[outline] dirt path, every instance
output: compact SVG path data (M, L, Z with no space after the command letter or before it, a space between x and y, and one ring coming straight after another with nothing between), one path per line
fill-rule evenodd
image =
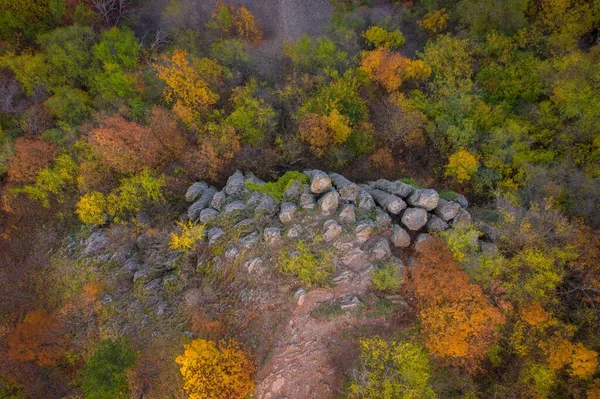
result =
M340 364L336 364L336 353L342 345L341 336L357 324L356 319L350 311L343 315L328 321L315 319L310 314L320 303L334 301L348 302L355 296L360 297L366 293L370 282L370 274L364 274L361 276L357 275L333 288L309 291L304 298L304 302L296 307L287 324L281 331L275 348L266 364L259 373L256 394L257 399L307 399L312 398L325 399L337 397L341 386Z

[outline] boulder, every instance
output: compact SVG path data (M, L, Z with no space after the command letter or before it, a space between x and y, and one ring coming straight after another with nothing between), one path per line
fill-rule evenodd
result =
M235 212L240 212L245 210L246 209L246 205L243 201L239 200L238 201L234 201L228 204L225 208L223 212L224 215L230 215Z
M254 247L258 244L260 237L259 233L255 231L251 233L240 239L239 244L240 247L245 249L249 249Z
M453 201L447 201L441 198L438 200L438 204L434 211L435 215L437 216L445 222L448 222L454 218L458 213L460 208L459 204Z
M304 302L306 295L307 294L305 289L301 288L299 288L295 293L293 297L296 302L298 306L302 306Z
M299 203L302 209L314 209L316 205L315 197L311 194L307 192L305 192L301 194Z
M428 219L428 215L426 210L422 208L408 208L404 213L401 219L402 224L408 228L409 230L416 231L420 229L426 225Z
M203 209L200 213L199 219L201 223L206 223L218 217L219 213L218 211L212 208L205 208L207 209Z
M393 245L398 248L405 248L411 245L411 240L410 236L407 231L398 225L394 225L392 230L392 234L390 239Z
M329 173L329 177L330 177L335 187L339 193L341 198L346 201L355 202L359 189L358 185L352 182L343 176L339 174L335 173Z
M306 171L303 173L311 179L310 185L310 189L313 193L318 194L323 193L327 191L332 187L332 183L331 179L325 172L318 170L312 170L310 171Z
M210 205L211 207L220 211L222 208L224 204L226 199L226 195L224 190L220 190L222 191L217 192L213 197Z
M451 225L454 227L455 226L461 225L468 224L472 222L472 217L470 213L464 209L460 208L458 213L455 218L451 221Z
M439 232L448 229L449 225L440 218L433 214L430 214L426 226L427 230L431 232Z
M194 221L198 219L201 211L209 206L214 196L217 192L216 188L210 187L203 192L200 198L189 207L188 212L188 216L190 220Z
M356 226L355 231L356 235L356 239L358 243L364 243L370 238L374 231L375 226L373 222L369 220L369 221L364 222Z
M375 222L378 228L383 228L388 227L392 224L392 219L390 215L386 212L378 208L377 209L377 214L375 217Z
M303 226L299 224L295 224L288 230L286 234L288 238L295 239L300 237L304 231L304 230Z
M369 192L375 201L379 205L393 215L397 215L401 213L407 206L405 202L400 198L396 196L380 190L376 189L369 190Z
M297 181L294 181L285 191L283 194L283 200L286 201L290 202L294 202L298 201L300 197L303 192L303 184Z
M358 207L365 210L370 210L374 208L375 207L375 203L372 196L365 190L361 189L357 195L357 200L356 202Z
M234 174L229 177L226 184L224 189L226 194L229 196L239 196L244 192L245 188L245 181L244 176L241 171L237 170Z
M454 200L463 208L465 209L468 208L469 204L469 203L467 199L464 195L458 193Z
M340 195L335 189L331 189L331 190L327 192L322 196L318 202L319 207L324 214L330 214L336 211L339 204Z
M339 219L342 223L347 224L351 224L355 223L356 219L355 213L355 209L354 205L350 204L346 204L344 205L343 205L339 214Z
M249 182L260 185L264 185L266 183L265 182L254 175L254 173L250 172L246 172L244 176L244 178L245 182Z
M411 186L403 182L399 181L392 182L384 179L379 179L379 180L369 183L370 186L376 189L378 189L397 196L403 198L408 197L415 189Z
M268 227L264 229L263 234L264 241L268 244L271 245L277 244L281 239L281 231L279 228L275 227Z
M207 236L209 244L212 245L218 241L221 237L225 236L225 233L221 228L215 227L212 228L207 231Z
M364 270L368 267L368 255L363 251L359 248L353 248L346 253L345 252L340 260L342 264L350 269L355 272L360 272Z
M262 214L272 216L276 214L278 210L278 205L276 201L271 196L267 195L263 195L260 201L255 210L255 214Z
M281 209L279 214L279 218L282 223L287 224L292 222L297 211L297 206L292 203L286 202L281 205Z
M209 187L207 183L202 181L203 182L197 182L190 186L187 191L185 195L185 198L187 202L193 202L199 197L200 197L203 192Z
M246 203L249 207L253 208L257 207L260 203L263 197L263 194L259 192L255 191L253 191L250 196Z
M244 263L243 267L247 269L248 272L252 274L254 273L258 273L262 270L263 261L260 257L256 257L247 261Z
M239 252L238 248L232 245L228 247L224 255L225 259L230 260L235 260L239 254Z
M105 235L103 231L97 231L92 233L89 238L85 241L85 245L84 254L90 256L96 256L100 255L106 251L110 242L109 238Z
M388 240L385 238L379 238L373 245L371 249L371 256L374 261L380 261L387 258L391 255L391 251Z
M342 232L342 226L336 221L332 219L328 219L330 220L325 221L323 228L323 238L326 242L330 242L339 236Z
M432 189L420 189L414 191L407 199L407 203L412 206L422 208L428 211L435 209L438 205L439 197L438 193Z

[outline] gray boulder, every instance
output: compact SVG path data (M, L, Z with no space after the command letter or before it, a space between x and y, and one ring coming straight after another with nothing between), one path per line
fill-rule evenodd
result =
M383 208L387 210L390 214L396 215L400 214L407 206L405 202L400 198L396 196L377 189L373 189L369 191L369 192L375 201L377 203Z
M250 196L246 203L249 207L254 208L259 205L263 197L263 194L259 192L255 191L253 191Z
M205 208L207 209L203 209L200 213L199 219L201 223L206 223L217 218L219 214L220 213L216 210L212 208Z
M319 199L318 204L321 210L325 214L330 214L336 211L339 204L340 195L335 189L331 189L331 190L327 192Z
M375 221L376 223L379 228L389 227L391 225L392 219L390 215L386 212L378 208L377 209L377 214L375 217Z
M214 196L217 192L216 188L210 187L203 192L201 196L197 201L192 204L188 210L188 217L193 221L198 219L201 211L209 206Z
M455 203L456 201L461 207L465 209L468 208L469 204L468 200L467 199L464 195L458 193L455 199Z
M339 236L342 232L342 226L336 221L332 219L328 219L330 220L325 221L323 228L323 238L326 242L330 242Z
M378 189L397 196L404 198L408 197L413 191L413 187L405 183L400 181L396 181L392 182L384 179L380 179L376 181L368 184L375 189Z
M282 223L287 224L292 222L297 211L297 206L292 203L286 202L281 205L281 209L279 214L279 218Z
M391 255L391 251L388 240L385 238L379 238L373 245L371 249L371 256L374 261L380 261L387 258Z
M207 233L208 243L211 245L215 244L221 237L225 236L225 232L220 228L216 227L212 227L214 228L209 229Z
M197 182L190 186L187 191L185 195L185 198L187 202L193 202L209 187L207 183L202 181L203 182Z
M343 176L339 174L335 173L329 173L329 176L340 195L341 198L346 201L355 202L359 189L358 185L352 182Z
M225 259L230 260L235 260L239 254L239 251L237 247L231 245L231 246L228 247L224 255Z
M235 212L240 212L245 210L246 209L246 205L243 201L237 200L239 201L234 201L228 204L225 208L223 212L224 215L230 215Z
M393 245L398 248L405 248L410 246L411 240L410 236L407 231L398 225L394 225L392 230L392 234L390 238Z
M447 201L441 198L438 200L438 204L434 211L435 215L437 216L445 222L448 222L454 218L458 213L460 208L459 204L453 201Z
M312 170L310 171L306 171L303 173L311 179L310 185L310 189L313 193L318 194L323 193L327 191L332 187L332 183L331 179L325 172L318 170Z
M357 200L356 202L358 207L365 210L370 210L374 208L375 207L375 203L373 198L366 190L362 189L361 189L357 195Z
M301 194L299 203L302 209L314 209L316 205L315 197L311 194L307 192L305 192Z
M245 188L245 181L244 176L241 171L237 170L234 174L229 177L225 187L225 193L230 196L239 196L244 192Z
M106 251L110 242L109 238L105 235L103 231L96 231L85 241L85 245L84 254L90 256L96 256L100 255Z
M211 207L220 211L222 208L224 204L226 199L226 195L224 190L218 191L220 192L215 193L211 201L210 207L211 205Z
M304 230L303 226L299 224L295 224L287 231L286 235L288 238L295 239L300 237L304 231Z
M342 207L339 214L339 219L342 223L347 224L351 224L355 223L356 219L355 213L355 209L354 205L350 204L346 204L342 206Z
M472 217L470 213L464 209L460 208L458 213L455 218L451 221L451 224L454 228L454 226L470 224L472 221Z
M263 234L264 241L268 244L271 245L277 244L281 239L281 231L279 228L275 227L268 227L264 229Z
M346 252L345 252L340 260L342 264L350 269L355 272L360 272L368 267L368 255L363 251L359 248L353 248Z
M258 214L264 214L270 216L272 216L276 214L278 210L278 205L276 201L271 196L267 195L263 195L258 205L254 211Z
M283 200L285 201L294 202L298 201L300 197L303 192L303 186L300 182L296 181L294 181L285 191L283 194Z
M439 232L448 229L449 225L440 218L435 215L431 214L430 213L426 226L427 230L431 232Z
M249 182L260 185L264 185L266 183L265 182L254 175L254 173L250 172L246 172L244 178L245 182Z
M359 243L363 243L367 241L372 235L374 231L375 227L374 223L371 220L364 222L356 226L355 230L356 236L356 241Z
M420 189L414 191L407 199L407 203L412 206L422 208L428 211L435 209L438 205L439 197L438 193L432 189Z
M240 239L239 244L240 247L245 249L249 249L257 245L259 241L260 237L259 233L255 231L251 233Z
M402 224L408 228L409 230L416 231L420 229L426 225L428 219L428 215L426 210L422 208L408 208L404 213L401 219Z
M243 266L243 267L247 269L248 272L252 274L255 273L260 273L262 268L263 262L263 261L260 257L256 257L245 262Z

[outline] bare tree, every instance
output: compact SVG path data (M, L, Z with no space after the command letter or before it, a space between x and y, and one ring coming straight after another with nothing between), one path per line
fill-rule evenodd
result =
M95 9L100 15L107 26L113 25L115 26L119 24L128 14L132 12L132 6L130 0L91 0L91 3Z

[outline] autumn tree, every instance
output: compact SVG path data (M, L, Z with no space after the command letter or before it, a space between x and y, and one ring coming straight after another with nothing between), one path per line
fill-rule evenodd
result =
M427 79L431 73L431 69L422 60L411 60L397 53L388 51L386 48L380 47L373 51L363 52L361 60L361 69L373 80L381 84L387 91L392 92L397 90L406 81L410 79L421 80Z
M384 48L388 50L394 50L400 47L405 44L405 39L401 31L397 29L393 31L389 31L382 27L375 25L365 31L362 35L365 40L371 45L376 48Z
M190 399L228 398L235 399L244 399L254 391L254 382L255 366L251 360L248 352L241 348L239 344L234 340L214 342L201 339L197 339L186 345L184 353L176 358L176 363L180 365L180 371L184 380L183 388Z
M323 73L327 75L335 74L342 62L346 60L348 54L338 48L333 40L325 37L311 38L307 35L300 37L296 42L290 43L285 43L283 51L285 56L289 58L294 66L298 71L306 73Z
M226 3L220 0L217 5L212 15L212 20L208 23L208 27L216 31L226 37L234 37L250 43L259 43L263 37L263 32L254 15L244 6L239 7L235 5Z
M173 105L174 111L178 116L191 112L199 113L208 110L216 104L220 97L213 88L222 77L222 68L212 60L206 58L200 59L189 55L185 50L175 50L171 57L163 56L160 61L154 64L158 77L165 82L166 86L164 92L165 99Z
M110 116L100 120L98 127L92 130L87 140L91 145L94 153L103 163L120 173L133 173L138 172L145 168L153 168L176 158L182 153L185 144L185 140L167 111L157 106L152 112L150 119L150 126L143 126L125 119L120 116Z
M60 321L53 316L42 310L28 312L23 321L9 334L7 340L9 357L21 361L34 361L41 366L55 366L63 356L68 346L68 339L61 325Z
M458 183L462 184L470 181L478 169L478 162L477 157L465 149L461 149L450 156L446 168L445 175L451 177L455 178Z
M502 313L489 303L480 286L470 283L467 274L459 268L451 252L440 239L434 239L429 242L421 253L413 275L414 291L419 303L419 317L425 340L425 345L434 355L470 370L476 370L485 356L488 348L498 338L497 327L504 323L505 319Z
M418 21L418 25L422 28L426 30L433 35L440 33L446 29L449 18L449 14L446 9L442 8L443 9L438 9L428 12L422 19Z
M393 93L393 94L372 105L373 113L373 122L376 127L377 138L387 146L391 148L396 148L401 146L408 147L419 147L425 145L425 138L424 131L427 121L426 115L417 108L412 100L408 98L402 93Z
M35 138L19 137L14 142L14 156L9 160L8 173L8 180L17 183L23 183L30 182L34 180L38 172L48 165L54 158L57 149L55 145L43 139Z

